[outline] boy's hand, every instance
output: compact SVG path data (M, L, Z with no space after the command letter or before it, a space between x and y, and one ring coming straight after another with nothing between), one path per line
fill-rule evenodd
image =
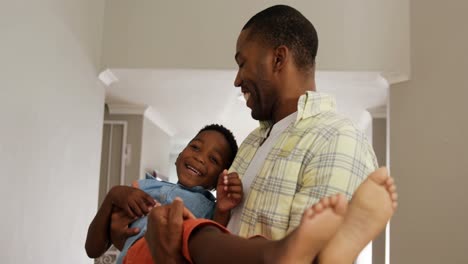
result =
M129 217L122 209L113 206L110 225L110 241L115 247L121 251L123 249L126 239L131 236L138 234L140 230L137 228L129 228L130 223L134 221L134 219Z
M128 216L132 218L141 217L147 214L152 208L156 203L152 197L143 191L137 188L126 186L114 186L109 192L112 204L123 210Z
M224 213L228 212L235 207L242 201L243 195L243 190L242 183L239 176L236 172L230 173L228 174L226 169L219 175L216 193L217 199L216 208L220 213Z

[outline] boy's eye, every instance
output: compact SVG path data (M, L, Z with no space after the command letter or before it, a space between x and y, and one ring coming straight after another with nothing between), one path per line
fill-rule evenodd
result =
M190 145L190 147L194 150L199 150L199 147L195 145Z
M214 164L218 165L219 164L218 160L214 157L210 157L210 159Z

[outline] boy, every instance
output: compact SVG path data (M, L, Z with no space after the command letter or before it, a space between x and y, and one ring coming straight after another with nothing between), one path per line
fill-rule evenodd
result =
M229 168L237 152L237 144L231 132L221 125L208 125L199 131L179 155L175 163L178 176L178 184L159 181L151 177L135 182L134 187L124 186L116 186L111 189L89 227L86 245L87 256L95 258L103 254L110 246L110 236L109 232L110 218L113 208L122 210L129 216L135 219L129 228L138 228L139 233L127 239L124 245L114 245L122 251L118 259L118 263L128 263L135 259L139 254L126 254L131 252L131 246L146 233L147 214L155 204L171 204L176 197L181 197L186 202L186 206L195 217L212 219L223 226L227 225L230 210L236 206L242 199L242 184L237 174L227 175L225 169ZM217 188L217 201L209 190ZM138 259L139 264L145 260ZM217 177L222 173L224 177Z

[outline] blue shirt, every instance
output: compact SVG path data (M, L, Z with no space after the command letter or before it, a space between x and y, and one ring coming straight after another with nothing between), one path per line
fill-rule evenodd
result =
M215 198L211 192L199 186L188 188L180 184L176 184L155 179L152 175L146 173L146 179L139 180L138 183L139 188L148 194L163 205L172 203L177 196L183 199L185 207L189 209L197 218L201 218L212 219L215 207ZM141 230L138 234L128 238L125 243L124 247L117 260L117 264L121 264L129 248L139 239L145 235L147 223L147 216L145 216L136 220L130 224L130 228L138 228Z

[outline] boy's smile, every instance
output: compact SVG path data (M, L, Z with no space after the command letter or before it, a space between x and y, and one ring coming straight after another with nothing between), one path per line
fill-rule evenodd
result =
M194 167L188 164L185 164L186 169L187 168L189 172L194 174L196 176L202 176L202 173Z
M192 171L197 175L201 176L201 173L199 172L195 169L189 165L186 165L187 168Z
M211 130L206 130L198 134L184 149L179 155L176 161L176 166L179 183L189 188L197 186L201 186L206 189L213 189L216 185L218 176L227 166L230 154L229 149L229 145L223 134L217 131Z

